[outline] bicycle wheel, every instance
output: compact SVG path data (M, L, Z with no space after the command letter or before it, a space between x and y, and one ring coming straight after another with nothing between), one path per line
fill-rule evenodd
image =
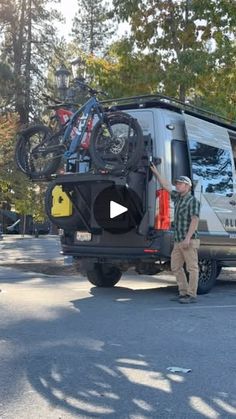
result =
M95 126L92 132L90 142L90 147L89 149L92 161L97 168L105 170L109 172L117 172L135 168L141 158L143 151L144 143L142 129L136 120L127 114L121 112L119 113L114 113L106 116L105 121L99 121Z
M62 156L62 150L60 146L60 140L61 138L60 133L53 135L51 130L47 126L41 125L35 125L21 132L16 146L15 155L15 159L18 167L32 179L38 179L47 177L56 172L60 164Z
M15 149L15 161L19 169L24 173L26 173L26 165L24 155L22 152L22 150L24 142L24 137L23 137L20 132L17 136L17 139Z

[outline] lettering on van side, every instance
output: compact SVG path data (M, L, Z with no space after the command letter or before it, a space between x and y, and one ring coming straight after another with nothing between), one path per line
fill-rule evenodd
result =
M229 228L236 228L236 219L228 218L226 218L224 222L224 226L226 229Z

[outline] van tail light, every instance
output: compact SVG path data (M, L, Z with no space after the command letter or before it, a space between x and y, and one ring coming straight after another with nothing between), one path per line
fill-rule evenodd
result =
M160 252L160 250L156 249L144 249L144 253L154 254L155 253Z
M157 203L157 211L155 219L155 229L162 230L169 230L170 228L170 197L170 193L163 189L159 189L161 190L156 191Z

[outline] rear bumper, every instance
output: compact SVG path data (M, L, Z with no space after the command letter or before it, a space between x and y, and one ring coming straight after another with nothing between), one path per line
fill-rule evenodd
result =
M154 231L154 237L144 244L144 246L137 246L135 238L125 246L116 246L115 243L111 245L100 242L96 244L92 242L84 244L72 241L62 240L62 253L65 255L70 255L80 259L94 258L99 259L108 259L124 261L132 261L137 260L146 261L150 260L163 261L169 260L173 246L173 231ZM235 266L236 254L236 247L234 241L228 234L220 235L218 234L200 233L200 248L198 252L199 259L214 259L227 266L227 262L233 261L233 266Z
M73 256L81 259L86 258L100 258L121 260L125 261L132 260L165 260L169 259L172 247L172 231L167 232L156 232L155 238L149 241L149 243L143 246L132 245L119 246L104 244L101 242L98 244L94 244L93 242L84 244L76 242L68 242L64 237L62 240L62 254Z
M159 259L160 254L160 250L156 249L151 252L148 248L146 252L144 248L133 248L129 247L120 249L113 247L112 248L104 247L90 246L88 249L88 246L79 246L79 247L72 245L73 246L67 245L63 245L62 249L62 253L65 255L76 256L74 257L83 258L87 257L90 258L107 258L127 260L134 259Z

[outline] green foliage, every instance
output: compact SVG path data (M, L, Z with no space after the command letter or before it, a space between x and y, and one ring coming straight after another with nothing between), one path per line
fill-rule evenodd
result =
M99 58L92 56L88 56L86 61L87 67L87 73L94 84L100 87L109 94L109 97L121 97L141 94L152 93L156 91L157 85L160 80L160 74L157 70L159 66L158 59L155 55L147 55L133 52L132 40L124 39L116 42L110 49L106 59ZM143 70L145 66L145 71Z
M0 117L0 201L3 201L7 203L9 207L13 206L18 213L23 214L31 214L35 219L39 220L44 219L43 197L44 187L39 187L28 180L28 178L16 168L14 160L14 153L16 141L16 135L19 125L19 117L15 114L7 114Z
M114 24L110 18L111 14L108 8L108 3L105 3L101 0L78 0L78 10L73 21L73 30L72 28L73 41L78 44L78 45L83 52L93 54L98 54L100 57L105 48L108 40L109 41L115 30Z
M214 74L210 74L199 82L199 87L196 91L194 100L195 104L215 112L236 123L236 65L230 67L225 67L214 72Z
M7 63L3 62L0 62L0 107L2 111L2 112L7 110L11 105L12 101L13 80L13 75L12 71L10 67Z
M223 66L235 63L235 52L234 39L236 24L236 15L235 2L226 0L185 0L181 1L167 0L156 1L150 0L114 0L115 10L121 20L128 20L131 25L132 37L134 41L134 46L137 51L147 50L147 55L155 55L159 57L160 69L162 76L161 84L164 93L179 97L184 101L190 89L199 89L199 82L218 71Z

